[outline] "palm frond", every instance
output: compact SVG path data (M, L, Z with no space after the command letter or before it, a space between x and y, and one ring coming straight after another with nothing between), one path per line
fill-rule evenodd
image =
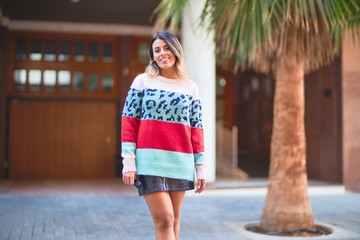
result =
M251 67L263 72L270 72L275 66L279 59L283 59L291 52L295 52L299 59L305 59L305 71L310 71L330 62L338 52L341 45L342 35L346 29L350 28L354 38L359 37L360 13L360 0L206 0L200 21L202 27L215 32L217 62L225 67L236 69ZM175 28L179 26L182 12L188 1L184 0L162 0L156 11L158 17L157 22Z
M155 17L156 19L154 26L154 30L158 30L167 28L174 33L178 31L180 24L183 11L188 2L188 0L162 0L155 10L154 11L152 17Z

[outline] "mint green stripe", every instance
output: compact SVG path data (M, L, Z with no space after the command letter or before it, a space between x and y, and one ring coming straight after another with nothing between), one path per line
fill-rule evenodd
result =
M173 178L180 179L184 179L194 181L194 154L189 154L167 151L162 150L142 149L137 149L136 156L137 174L152 175Z
M135 152L136 144L131 142L123 142L122 145L122 154L134 154Z
M195 164L204 163L205 163L205 158L204 153L197 153L199 154L194 154L195 162Z

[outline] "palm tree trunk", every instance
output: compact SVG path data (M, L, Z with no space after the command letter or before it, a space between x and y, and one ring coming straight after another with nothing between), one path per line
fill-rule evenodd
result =
M304 62L297 59L294 53L289 55L281 62L277 65L275 73L276 83L274 105L274 116L273 131L271 145L271 159L268 192L261 220L261 228L266 231L276 231L291 230L303 228L306 229L314 227L313 216L309 201L307 185L306 160L306 145L304 125Z

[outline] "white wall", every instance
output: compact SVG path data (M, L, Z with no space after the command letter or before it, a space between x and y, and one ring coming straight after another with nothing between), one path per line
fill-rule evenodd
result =
M182 43L184 50L185 65L188 73L191 79L196 82L199 88L200 98L203 108L203 122L205 142L205 155L208 167L207 170L208 182L212 182L215 181L216 163L216 139L215 132L216 128L215 105L216 96L215 87L216 74L215 59L215 49L213 41L213 34L208 34L206 30L198 27L200 15L205 3L205 0L191 0L189 5L185 10L182 19Z

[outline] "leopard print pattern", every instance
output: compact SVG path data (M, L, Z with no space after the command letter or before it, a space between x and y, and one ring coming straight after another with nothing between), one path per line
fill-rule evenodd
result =
M126 99L123 111L123 116L131 117L136 118L140 118L141 114L141 101L143 97L143 91L138 90L133 88L131 88L128 93Z
M141 91L135 89L131 89L126 100L124 111L124 116L135 117L141 119L147 119L180 123L190 125L191 127L202 128L202 124L201 105L199 100L193 100L191 95L181 94L183 93L169 92L164 90L152 89L145 89Z

